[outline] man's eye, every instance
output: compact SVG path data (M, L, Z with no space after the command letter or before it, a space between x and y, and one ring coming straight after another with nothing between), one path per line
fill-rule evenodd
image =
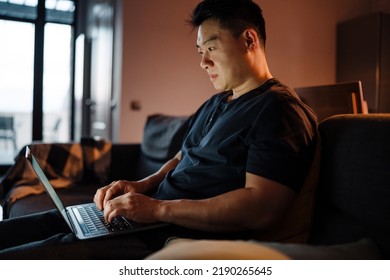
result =
M207 47L207 52L212 52L217 49L214 47L209 47L208 49ZM198 50L199 55L204 55L204 52L200 50Z

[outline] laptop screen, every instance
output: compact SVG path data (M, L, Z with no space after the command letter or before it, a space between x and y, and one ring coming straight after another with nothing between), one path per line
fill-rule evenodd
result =
M29 147L26 147L26 152L25 156L28 161L30 162L32 167L38 178L51 198L57 208L61 213L64 217L70 227L71 227L70 223L67 216L65 208L62 202L56 193L53 187L37 161L34 156L33 156Z

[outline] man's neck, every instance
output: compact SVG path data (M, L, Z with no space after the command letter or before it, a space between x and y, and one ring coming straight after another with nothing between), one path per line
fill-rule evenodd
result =
M265 75L264 75L260 78L253 79L249 80L239 88L233 89L233 93L230 97L229 99L231 100L236 99L241 96L261 86L269 80L270 79L274 77L269 72Z

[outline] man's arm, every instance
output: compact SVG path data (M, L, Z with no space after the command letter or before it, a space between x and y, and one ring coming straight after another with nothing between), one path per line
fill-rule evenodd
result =
M265 228L281 218L286 212L295 197L295 193L289 188L279 183L253 174L247 173L246 178L246 184L245 188L238 189L212 198L201 200L188 200L184 199L167 201L157 200L151 198L140 194L133 194L129 193L111 200L105 205L105 218L110 221L116 216L121 215L138 222L155 222L162 221L199 230L219 232L234 231Z
M219 231L230 231L252 229L260 229L269 226L284 215L295 198L295 193L289 188L279 183L253 174L247 173L246 178L246 187L217 196L213 198L202 200L180 200L163 202L159 207L157 213L158 219L164 221L200 230L221 232Z

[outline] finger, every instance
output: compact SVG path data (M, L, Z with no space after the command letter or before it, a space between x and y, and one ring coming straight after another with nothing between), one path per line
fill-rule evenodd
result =
M112 202L111 202L105 206L104 211L104 217L106 221L111 222L112 222L113 219L120 215L120 210L112 205Z
M106 219L106 221L110 222L110 223L119 215L114 213L118 212L116 211L112 211L108 213Z
M110 222L109 217L109 215L111 211L110 205L107 204L107 202L104 206L104 212L103 210L104 219L109 222Z
M102 205L104 195L103 188L101 188L96 191L96 192L93 200L96 205L98 208L98 209L102 210L103 208L103 203Z
M102 200L102 207L105 207L106 203L118 195L118 193L121 193L120 189L121 187L119 181L116 181L111 183L109 188L105 190L105 192L104 196Z
M99 188L95 194L94 199L93 199L95 203L98 208L98 209L102 210L104 206L104 201L106 194L107 190L109 190L113 184L113 182L108 185L104 187Z

